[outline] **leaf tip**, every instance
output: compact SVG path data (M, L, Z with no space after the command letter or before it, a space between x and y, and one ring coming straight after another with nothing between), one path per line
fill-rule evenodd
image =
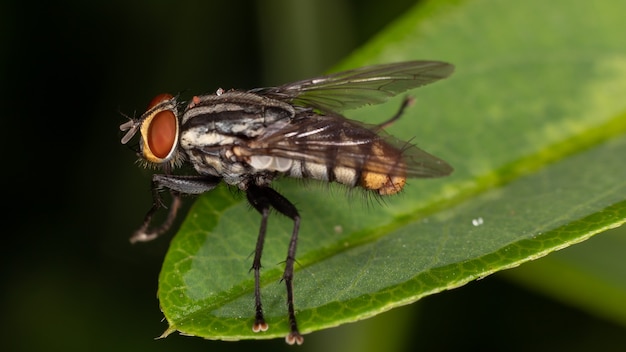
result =
M165 338L177 330L172 326L170 326L158 337L157 338L157 339L161 339Z

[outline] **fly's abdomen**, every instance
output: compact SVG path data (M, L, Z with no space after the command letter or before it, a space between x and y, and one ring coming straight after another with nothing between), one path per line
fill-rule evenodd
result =
M359 185L366 189L375 191L381 195L391 195L400 192L403 188L406 182L406 168L401 151L381 140L377 140L372 143L370 151L365 164L363 166L363 170L360 174Z
M308 119L317 121L308 123L307 131L299 133L298 138L288 139L301 150L302 163L291 168L289 175L293 177L297 176L331 182L337 182L352 187L359 187L376 192L381 195L389 195L397 193L404 187L406 180L406 165L404 161L403 150L387 142L376 129L353 121L344 119L338 120L334 115L320 116L305 115Z
M278 172L288 177L297 178L313 179L328 182L337 182L352 187L359 186L359 172L355 169L350 167L338 166L332 167L324 164L306 161L289 159L280 157L262 156L251 156L247 159L249 165L258 171L263 171Z
M355 169L350 167L340 166L330 166L313 162L299 161L295 161L286 176L300 178L308 178L328 182L337 182L352 187L358 186L359 172Z
M288 177L320 180L326 182L336 182L351 187L359 187L376 192L381 195L389 195L397 193L404 187L406 180L405 164L403 160L402 151L380 139L373 138L358 140L347 140L342 143L303 143L279 149L261 149L266 154L253 156L254 150L236 147L233 150L234 154L244 158L248 164L258 171L265 171L278 172Z
M233 154L259 172L264 171L277 172L289 177L314 179L327 182L336 182L352 187L359 187L376 192L381 195L391 195L399 192L405 185L407 173L404 153L407 149L388 141L377 126L369 126L334 115L320 115L310 111L300 111L297 116L279 129L273 130L268 127L268 133L252 139L241 145L233 148Z

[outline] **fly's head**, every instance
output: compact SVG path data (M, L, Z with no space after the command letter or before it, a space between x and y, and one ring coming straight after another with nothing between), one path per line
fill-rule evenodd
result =
M127 131L121 141L122 145L128 143L139 130L141 138L139 144L139 149L138 153L146 167L161 167L170 168L179 166L182 161L182 156L179 150L179 129L178 104L175 97L169 94L160 94L153 99L148 106L148 110L137 119L129 117L129 121L120 126L120 131Z

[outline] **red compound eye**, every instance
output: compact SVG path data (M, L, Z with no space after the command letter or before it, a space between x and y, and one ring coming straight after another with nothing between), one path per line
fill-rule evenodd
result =
M176 112L176 105L174 98L171 94L159 94L149 104L147 113L148 115L142 123L141 132L143 139L143 157L150 162L157 163L162 163L167 161L173 156L173 151L177 148L178 138L178 122Z
M147 109L149 109L148 110L162 102L168 100L172 99L173 97L171 94L167 93L162 93L153 98L150 102Z
M156 114L152 119L148 128L147 141L151 153L158 158L163 159L167 157L175 146L177 135L177 122L176 117L171 110L165 110Z

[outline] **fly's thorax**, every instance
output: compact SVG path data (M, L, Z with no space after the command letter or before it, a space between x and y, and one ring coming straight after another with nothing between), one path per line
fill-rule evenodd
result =
M222 177L226 183L236 185L251 172L251 168L246 163L242 162L235 157L232 152L233 146L244 142L243 139L235 136L222 134L215 131L208 132L199 126L198 127L185 130L181 135L181 147L184 151L187 159L199 174Z
M182 121L182 133L189 129L198 128L209 133L214 132L226 135L232 135L250 138L258 137L274 124L292 119L295 115L294 107L286 103L247 92L231 91L217 95L195 96L183 114Z
M250 93L235 91L222 92L218 95L198 96L194 97L183 114L180 141L181 148L198 173L222 177L226 183L241 186L246 179L259 174L271 174L267 168L256 169L258 163L253 166L232 151L238 146L245 145L255 138L286 124L295 114L295 110L291 105ZM268 163L262 159L261 163Z
M222 150L206 151L193 150L188 153L188 157L195 169L199 174L216 176L221 178L227 184L239 187L240 189L245 190L251 182L258 186L269 186L276 175L281 173L270 168L258 169L243 160L233 152L237 150L237 146L233 148L223 148Z
M223 153L204 153L197 151L193 151L187 154L196 171L200 174L220 177L226 184L239 186L243 182L250 177L251 173L250 167L244 163L233 161L223 155Z

